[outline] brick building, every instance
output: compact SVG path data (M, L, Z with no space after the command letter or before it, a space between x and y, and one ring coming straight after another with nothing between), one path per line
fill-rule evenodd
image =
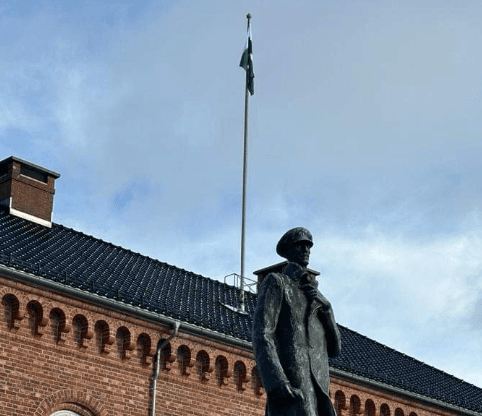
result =
M256 303L256 294L246 293L246 314L237 313L239 292L236 288L142 255L63 226L51 222L55 180L61 175L14 157L0 161L0 278L0 295L3 311L0 315L0 415L65 416L152 415L181 416L187 415L214 416L263 415L266 395L258 378L250 340L251 317ZM341 326L342 355L330 361L331 380L330 395L340 416L385 416L482 415L482 389L476 387Z

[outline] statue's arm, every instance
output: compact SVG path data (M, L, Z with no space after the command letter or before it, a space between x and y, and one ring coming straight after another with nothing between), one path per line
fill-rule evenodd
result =
M307 298L313 302L311 307L318 312L318 316L324 326L327 343L327 352L329 357L333 358L339 355L341 351L341 338L339 330L335 320L333 309L331 303L322 295L320 291L312 287L308 286L304 288Z
M327 342L327 351L329 357L333 358L339 355L341 351L341 338L339 330L335 320L334 313L330 303L330 306L321 312L320 313L320 318L324 324L325 330L325 334Z
M264 278L258 293L256 310L253 319L253 323L252 340L259 372L263 381L263 386L268 393L281 385L289 383L280 362L275 343L276 330L283 299L283 282L281 277L276 274L272 273Z

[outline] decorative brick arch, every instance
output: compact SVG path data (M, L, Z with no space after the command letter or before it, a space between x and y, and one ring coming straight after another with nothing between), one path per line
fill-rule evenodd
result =
M179 372L180 376L187 376L191 375L191 368L195 366L196 361L192 354L192 348L190 348L189 343L185 343L180 345L176 348L176 355L177 365Z
M15 288L2 288L2 290L0 290L0 300L4 298L4 296L8 295L12 295L16 297L18 301L18 306L19 314L18 312L19 320L21 320L27 315L27 311L26 307L27 303L28 303L26 298L25 293Z
M62 410L61 410L52 414L51 416L82 416L78 413L74 412L70 410L66 410L64 409Z
M74 307L69 310L69 314L72 320L76 315L83 315L87 319L89 326L89 327L94 324L95 324L94 314L90 311L84 308L82 308Z
M212 358L207 351L203 349L193 351L195 352L192 355L196 361L196 371L198 376L198 380L203 383L207 383L211 379L211 375L214 370L214 362Z
M220 387L226 386L228 384L228 380L232 374L232 368L229 367L229 361L225 355L218 355L215 360L214 364L214 368L216 376L217 385Z
M45 398L38 407L33 416L49 416L58 411L63 410L70 410L82 416L108 416L108 411L105 407L102 399L94 398L87 390L73 389L67 389L58 391Z

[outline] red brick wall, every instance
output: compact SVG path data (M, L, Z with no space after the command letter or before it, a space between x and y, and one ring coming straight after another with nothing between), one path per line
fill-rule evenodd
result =
M0 325L0 416L48 416L61 409L71 410L83 416L144 416L148 415L152 371L152 359L158 340L170 336L171 329L44 290L25 285L0 276L0 297L1 303ZM171 340L170 347L163 359L157 385L156 416L259 416L264 415L265 393L253 375L255 364L251 352L219 343L207 338L190 335L184 332L181 325L179 335ZM457 415L389 392L339 377L331 377L330 396L340 416L402 416ZM100 332L95 330L101 322L109 328L104 333L104 347L100 348ZM151 339L151 348L141 346L140 339ZM56 316L60 316L60 332L55 330ZM201 357L208 357L209 362L203 361ZM8 315L10 310L14 310L14 316Z
M337 411L338 416L352 416L357 414L367 416L428 416L435 415L452 416L459 415L459 413L445 410L438 407L423 404L408 397L403 397L386 390L376 388L338 377L331 377L330 384L330 396Z
M152 340L149 354L154 355L158 339L169 337L170 329L28 286L0 277L0 297L2 301L0 321L0 416L24 415L47 416L57 410L70 409L86 416L144 416L148 415L152 371L152 356L146 357L145 363L141 363L142 354L138 342L142 334ZM243 376L243 372L234 370L244 367L249 377L255 365L252 353L184 333L181 326L179 336L170 341L171 355L165 356L157 384L156 415L182 416L186 415L213 416L264 415L264 394L256 394L255 383ZM100 320L108 324L109 330L104 351L100 352L95 327ZM60 337L56 337L51 316L61 310L65 316ZM79 315L85 317L88 327L79 332L85 337L80 347L78 339L75 323ZM201 380L197 358L199 353L208 355L210 362ZM123 333L131 336L121 348L116 336L120 328ZM34 319L30 313L33 304L37 311L42 308L43 316ZM4 312L10 308L13 299L15 314L13 321ZM227 363L227 372L216 367L216 361ZM37 330L32 325L36 320Z
M37 217L47 221L51 221L51 217L53 206L54 184L54 178L48 175L48 183L41 182L20 174L20 162L13 161L13 168L11 189L12 201L12 208Z
M6 175L2 175L1 179L0 180L0 199L10 197L11 195L11 184L12 182L10 178L11 178L11 167L9 171Z

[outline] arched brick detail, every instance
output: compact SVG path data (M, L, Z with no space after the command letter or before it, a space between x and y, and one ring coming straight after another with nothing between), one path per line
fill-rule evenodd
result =
M41 303L42 305L46 314L49 315L52 310L55 309L61 309L65 315L66 319L68 320L72 318L69 308L65 304L55 301L50 301L44 305L42 301Z
M17 320L22 321L27 315L28 314L26 306L27 305L27 301L26 297L24 293L15 288L2 288L2 291L0 293L0 299L4 299L4 296L9 295L9 294L15 296L18 302L18 316Z
M346 412L346 398L344 392L340 390L337 390L334 396L334 407L336 412L338 416L345 416Z
M93 324L95 324L94 315L93 313L86 309L74 307L70 309L70 318L72 319L77 315L83 315L87 319L89 326L89 328L93 328Z
M232 368L229 367L229 362L226 357L227 356L222 355L218 355L215 360L215 372L218 385L221 387L228 384L228 378L230 378L232 374Z
M192 356L192 351L190 347L186 343L179 346L176 350L176 358L180 376L189 376L191 373L191 369L195 363L195 357Z
M60 345L65 344L65 335L71 331L71 326L69 321L65 313L65 310L60 307L53 307L47 315L49 320L52 334L55 344Z
M141 333L145 333L147 332L142 329L144 328L140 328L137 326L132 326L126 325L126 323L125 321L123 326L126 326L130 331L132 341L133 339L134 344L136 343L138 338Z
M114 333L117 333L117 330L122 327L126 328L129 332L130 335L133 336L133 328L131 324L130 326L127 322L119 320L112 320L112 324L113 325L109 324L111 327Z
M15 288L11 288L11 292L19 299L20 305L22 307L25 309L27 302L28 301L25 292L19 290Z
M37 294L30 293L26 293L28 294L25 294L25 298L26 304L30 303L32 301L36 301L40 303L43 309L44 308L45 310L45 301L46 299L44 297Z
M176 350L173 349L171 342L164 338L160 338L160 339L156 341L153 347L156 355L157 353L157 349L159 345L164 344L160 352L160 370L167 372L171 371L171 364L176 361ZM154 356L154 363L156 358Z
M227 359L228 365L228 369L231 370L231 374L234 368L234 366L235 362L240 358L235 357L231 354L227 353L229 354L223 354L223 356Z
M20 317L19 306L19 302L18 297L11 293L8 293L2 296L1 303L2 313L3 319L9 331L16 332L19 328L19 322L23 319Z
M390 416L391 414L390 408L388 404L387 403L383 403L380 407L380 416Z
M103 319L100 319L95 322L94 327L94 331L98 353L103 356L107 355L111 351L111 347L115 341L112 328L107 321Z
M362 403L360 398L357 394L353 394L350 398L349 411L349 416L355 416L360 414L362 410Z
M131 332L127 326L123 325L117 328L115 337L116 337L117 346L119 357L123 360L127 360L131 359L131 353L135 348L136 343L132 336Z
M82 409L87 416L108 416L108 409L105 408L104 400L101 398L95 398L87 390L75 389L67 389L58 391L45 398L38 407L33 416L49 416L53 413L60 410L70 410L78 412Z
M251 369L250 373L251 377L251 385L255 396L261 397L264 393L264 389L262 383L262 382L257 365L254 365Z
M45 315L42 305L37 299L29 300L27 305L28 319L28 324L31 335L35 337L41 337L43 334L43 329L48 325L48 319Z
M156 344L153 340L151 336L148 332L141 332L135 339L136 347L137 351L138 363L143 367L147 367L151 365L153 361L153 358L156 353Z
M85 349L89 346L92 339L94 335L93 329L88 319L84 314L80 313L76 313L72 319L72 323L74 340L78 349Z
M190 351L192 355L196 349L196 344L195 344L191 341L189 339L185 339L177 336L173 338L170 341L173 352L173 353L177 351L178 350L180 346L185 345Z
M124 323L120 321L115 320L108 316L97 313L93 314L92 315L93 323L94 327L95 325L98 321L102 321L106 322L109 327L111 336L114 336L118 327L123 326L124 326Z
M364 410L364 416L376 416L376 407L373 400L371 399L367 399L365 403Z
M59 310L62 312L64 319L64 323L63 328L61 332L62 333L59 339L59 344L63 344L65 341L65 337L63 334L71 333L72 328L71 323L72 317L70 312L70 308L66 305L60 302L54 301L48 303L48 307L44 307L44 315L50 320L52 315L52 311Z
M202 383L206 383L209 381L214 370L214 363L211 357L207 351L203 349L199 349L199 350L195 352L194 358L196 362L196 371L199 379Z
M251 380L251 376L246 365L242 360L237 360L239 361L236 361L233 368L234 380L236 387L237 391L243 391L246 389L245 388L244 384L249 382Z

